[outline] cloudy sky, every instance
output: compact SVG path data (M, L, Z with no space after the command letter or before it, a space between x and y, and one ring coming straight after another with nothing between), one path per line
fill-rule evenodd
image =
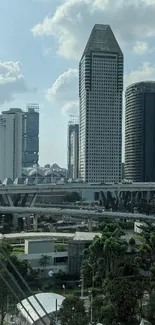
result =
M24 109L27 103L40 103L40 164L51 163L57 162L62 167L66 166L67 126L70 114L78 114L78 63L93 25L97 23L110 24L117 38L124 53L125 61L125 71L124 86L136 81L143 80L155 79L155 0L41 0L0 0L0 111L14 107L18 107Z

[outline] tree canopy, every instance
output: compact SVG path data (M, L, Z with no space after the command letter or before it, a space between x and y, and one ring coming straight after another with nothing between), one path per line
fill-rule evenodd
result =
M88 325L89 321L88 315L87 315L83 300L79 299L81 298L76 297L72 296L74 297L67 297L63 302L59 312L59 318L61 322L61 324L66 325Z

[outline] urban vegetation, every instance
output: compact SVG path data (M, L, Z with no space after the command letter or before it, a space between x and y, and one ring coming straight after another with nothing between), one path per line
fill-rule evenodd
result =
M102 236L100 237L96 236L89 248L85 252L85 258L82 265L81 271L81 275L84 286L84 293L88 294L88 298L90 302L87 312L90 320L95 324L100 323L107 325L114 325L139 324L141 319L145 318L153 324L155 324L155 226L152 222L148 222L145 226L141 226L141 234L136 238L131 238L127 241L124 234L125 223L108 223L104 222L101 224ZM67 325L67 304L71 303L75 304L75 297L66 298L60 313L60 317L66 317L66 325ZM80 319L80 309L78 318L78 312L76 312L77 318ZM77 297L77 304L80 297ZM77 296L77 291L73 294Z
M69 293L63 303L58 315L62 324L66 325L70 324L75 325L86 325L90 323L96 324L100 323L107 325L122 325L139 324L141 319L144 318L151 322L151 324L155 324L155 225L151 222L147 222L141 227L141 233L136 236L126 236L126 230L130 229L128 222L109 222L104 219L100 226L101 236L96 236L88 248L84 252L84 259L81 268L81 281L77 283L77 278L66 275L61 271L50 279L52 287L55 291L58 283L61 287L61 294L63 284L70 280L77 284L77 287L66 289L65 293ZM41 279L44 273L44 284L48 281L47 274L47 270L49 263L49 256L43 255L40 260L40 269L42 269L43 274L39 271L34 271L30 266L27 261L20 261L15 254L15 249L6 242L2 242L2 246L5 250L16 267L24 278L32 288L42 288L43 284ZM0 325L2 325L6 314L12 308L14 308L15 300L9 290L2 278L0 276L0 308L1 320ZM1 274L14 290L16 292L12 281L0 264L0 270ZM1 253L1 259L11 273L17 279L15 272ZM65 244L58 244L57 249ZM18 279L18 283L22 288L22 284ZM85 299L80 298L81 293ZM20 299L19 292L17 297ZM78 286L81 282L81 287Z

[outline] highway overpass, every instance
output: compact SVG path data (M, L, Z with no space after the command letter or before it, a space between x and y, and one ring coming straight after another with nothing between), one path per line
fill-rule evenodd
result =
M43 194L61 192L70 192L93 191L98 191L96 192L105 191L128 192L128 191L132 192L139 191L145 192L146 191L155 191L155 183L137 183L125 184L121 183L115 184L100 184L74 183L68 183L64 184L55 184L57 185L49 184L28 185L24 184L20 185L21 184L13 185L15 184L7 185L0 185L0 194L7 194L12 195L21 193L24 194L28 193L31 194Z
M78 192L84 201L91 202L98 201L99 199L103 206L107 206L111 205L113 210L120 205L125 206L127 202L136 202L142 199L149 201L155 198L155 183L148 183L118 184L96 184L74 183L68 183L64 184L59 184L55 185L51 184L29 185L13 185L15 184L7 185L0 185L0 205L13 207L14 206L34 206L37 198L40 197L59 196L60 198L65 197L66 193Z
M73 209L68 209L50 208L46 208L40 207L42 208L36 207L1 207L0 205L0 213L2 214L11 213L20 215L23 214L33 215L31 214L40 215L44 215L65 216L70 216L83 217L81 216L90 217L102 217L113 218L132 219L137 220L135 219L141 220L146 219L150 220L154 220L155 216L153 215L149 215L135 213L121 212L109 212L105 211L101 212L96 212L92 210L80 209L79 210Z

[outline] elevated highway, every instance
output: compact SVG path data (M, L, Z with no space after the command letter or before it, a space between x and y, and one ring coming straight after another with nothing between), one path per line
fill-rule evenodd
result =
M81 210L69 209L48 208L29 207L25 208L26 207L0 207L0 213L2 214L11 213L15 213L19 215L25 214L30 215L42 216L43 215L65 216L67 216L86 217L91 218L95 217L98 218L109 218L116 219L120 218L123 219L144 220L155 220L155 216L153 215L137 214L139 213L110 212L105 211L101 212L97 212L90 210L85 210L79 209Z
M8 185L0 185L0 194L7 194L12 195L21 193L22 194L27 194L25 193L34 194L43 194L61 192L71 192L92 191L96 192L105 191L128 192L133 192L137 191L138 192L155 191L155 183L138 183L124 184L120 183L116 184L101 184L73 183L67 183L65 184L55 184L57 185L49 184L27 185L19 185L21 184L15 185L14 184Z
M148 202L155 199L155 183L148 183L118 184L96 184L74 183L69 183L65 184L59 184L55 185L51 184L29 185L0 185L0 205L5 207L6 206L14 207L18 206L22 207L27 206L31 207L34 206L38 197L43 197L56 196L62 198L66 196L66 194L70 193L75 192L79 193L83 200L88 202L92 202L100 200L101 204L106 207L110 205L113 210L117 210L116 207L120 207L121 211L121 206L125 207L126 203L129 202L134 203L144 199Z

